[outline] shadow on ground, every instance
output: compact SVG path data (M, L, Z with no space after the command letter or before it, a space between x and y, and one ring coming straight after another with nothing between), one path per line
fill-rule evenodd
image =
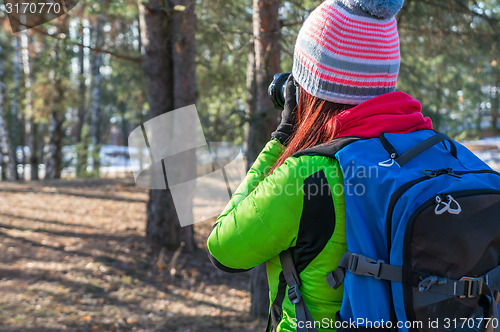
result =
M0 191L0 295L0 331L234 331L264 331L265 322L249 318L248 274L230 275L216 270L206 257L204 240L212 227L211 222L194 225L200 250L192 254L183 253L175 263L170 262L173 253L165 252L160 260L152 256L144 239L145 213L147 193L135 187L130 180L107 180L86 182L81 181L14 184L3 182Z

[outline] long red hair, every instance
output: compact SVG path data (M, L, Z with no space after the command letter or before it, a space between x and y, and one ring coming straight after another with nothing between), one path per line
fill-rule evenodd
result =
M320 99L311 95L299 86L300 92L297 114L297 129L294 134L290 137L288 145L282 156L278 159L271 172L275 169L283 164L288 157L301 150L315 146L332 140L337 137L339 130L337 119L337 115L347 109L354 107L354 105L339 104Z

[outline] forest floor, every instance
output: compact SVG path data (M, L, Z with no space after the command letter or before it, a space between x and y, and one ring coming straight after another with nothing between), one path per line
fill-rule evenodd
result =
M250 318L249 274L226 274L214 268L208 259L205 250L206 238L212 227L213 219L195 225L196 239L200 249L194 254L181 253L174 265L169 264L173 253L167 252L158 259L154 258L144 238L147 192L135 186L133 179L105 179L107 180L10 183L0 183L0 331L260 331L264 330L266 322Z

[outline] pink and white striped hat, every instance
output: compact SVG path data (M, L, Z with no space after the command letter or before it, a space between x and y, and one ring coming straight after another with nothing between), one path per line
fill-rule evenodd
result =
M400 64L400 57L399 38L395 16L402 7L404 0L326 0L310 14L299 33L295 47L294 56L293 75L297 83L310 94L318 98L338 103L356 105L379 95L395 91Z

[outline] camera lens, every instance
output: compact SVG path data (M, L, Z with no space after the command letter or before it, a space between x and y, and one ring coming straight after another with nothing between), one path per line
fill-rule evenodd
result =
M275 107L282 109L284 108L286 94L285 96L285 86L288 79L291 73L281 73L279 74L275 74L273 80L268 89L268 93Z

